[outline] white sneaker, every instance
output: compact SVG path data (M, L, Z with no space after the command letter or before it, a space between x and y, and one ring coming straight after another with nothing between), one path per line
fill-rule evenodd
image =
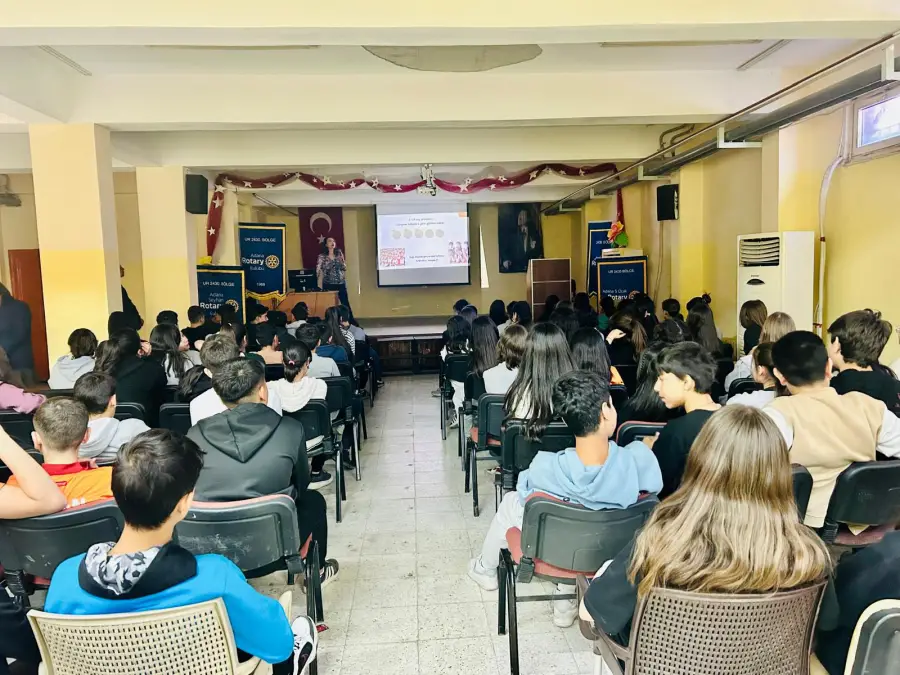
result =
M449 419L448 428L453 429L458 428L459 424L459 420L457 414L454 413Z
M309 616L302 616L295 619L291 624L294 640L292 660L293 669L291 675L299 675L308 672L305 667L316 658L318 634L315 624Z
M468 567L468 576L482 588L488 591L492 591L497 590L499 585L496 570L488 570L483 567L480 557L470 559Z
M566 628L573 625L578 613L578 609L576 600L572 599L553 600L553 622L555 626L562 628Z

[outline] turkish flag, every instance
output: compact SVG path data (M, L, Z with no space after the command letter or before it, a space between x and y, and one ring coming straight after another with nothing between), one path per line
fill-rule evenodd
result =
M344 247L344 237L342 213L342 209L338 207L330 208L298 208L300 239L303 267L309 269L315 269L318 256L322 251L322 245L328 237L335 239L337 248L343 251Z

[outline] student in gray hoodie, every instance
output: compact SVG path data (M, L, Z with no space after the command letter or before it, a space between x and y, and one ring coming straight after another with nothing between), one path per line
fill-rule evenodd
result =
M79 328L72 332L68 339L70 353L60 357L51 369L48 382L51 389L72 389L76 381L80 376L93 370L95 363L94 355L98 345L97 337L87 328Z
M150 429L141 419L118 420L114 418L116 406L116 382L113 377L104 373L95 372L83 375L74 383L74 398L85 406L89 414L88 427L90 431L89 438L79 447L79 459L86 460L94 459L98 465L106 465L115 463L120 447L131 441L137 435Z
M573 371L561 376L553 386L552 408L565 422L576 438L575 447L557 453L541 452L533 459L529 468L519 474L517 491L506 494L499 507L484 541L481 554L469 562L468 576L486 590L495 590L498 586L497 568L501 549L508 547L506 535L508 529L522 526L525 502L533 492L544 492L594 510L626 508L637 502L642 492L657 493L662 487L662 477L658 463L651 450L640 441L621 447L609 439L616 429L617 415L611 401L609 383L596 374L583 371ZM561 628L572 625L578 611L574 601L556 600L553 604L553 623Z

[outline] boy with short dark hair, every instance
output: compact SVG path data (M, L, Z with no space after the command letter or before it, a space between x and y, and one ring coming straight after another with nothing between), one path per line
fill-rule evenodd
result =
M657 493L662 487L662 478L657 460L644 444L636 441L623 448L610 440L617 426L617 414L611 400L609 383L596 374L584 371L573 371L557 379L553 387L552 404L554 412L561 416L575 437L575 446L559 453L538 453L528 469L519 474L517 489L504 497L486 535L480 555L469 562L468 576L486 590L495 590L498 586L497 572L500 550L507 547L506 533L510 528L521 527L526 500L534 492L544 492L594 510L627 508L638 501L641 492ZM557 599L554 603L554 624L562 628L574 623L577 610L574 602Z
M204 340L210 335L218 332L218 326L213 322L208 319L206 314L202 307L194 305L188 308L187 315L190 323L189 327L182 329L182 333L188 340L190 348L198 351L197 342Z
M670 495L679 487L691 446L710 416L721 407L712 398L710 392L716 376L717 366L715 359L705 348L695 342L683 342L668 347L660 353L658 364L659 376L654 388L666 407L671 410L683 407L687 414L669 421L662 431L644 442L651 447L659 462L664 486L660 494L660 499Z
M294 306L291 312L293 317L293 321L285 326L291 336L296 337L296 332L298 328L306 323L309 316L307 303L303 302L297 302Z
M663 320L676 319L683 322L684 319L680 311L681 308L680 303L677 299L669 298L664 300L661 306L663 313Z
M178 316L176 312L172 310L162 310L157 314L156 321L157 325L162 324L169 324L177 326L178 324Z
M832 363L825 345L816 334L808 331L793 331L777 341L773 347L774 375L791 395L778 397L764 408L780 429L790 452L791 462L806 466L813 478L813 487L804 522L808 526L816 528L822 527L837 477L851 462L876 460L876 451L887 457L900 457L900 420L888 410L883 402L861 393L852 391L842 395L829 385Z
M111 485L111 467L94 468L89 462L79 462L79 447L90 438L88 411L84 405L70 398L58 397L48 400L39 407L34 416L34 430L32 437L34 447L42 453L44 459L43 468L57 484L65 497L68 506L75 506L112 497ZM8 484L15 484L15 475Z
M308 347L312 355L308 374L316 378L333 377L340 376L340 371L334 359L319 354L318 350L321 346L321 341L319 329L316 325L312 325L307 323L299 327L296 332L296 338Z
M139 434L150 429L141 419L118 420L114 418L117 403L116 394L116 380L106 373L93 372L81 376L75 383L73 391L74 399L86 407L89 417L88 427L90 432L89 437L79 448L79 458L83 460L93 460L99 465L113 464L120 448Z
M190 509L195 486L203 465L203 454L195 443L175 432L157 429L139 435L122 449L118 463L112 471L112 491L126 524L119 541L92 545L86 554L75 556L62 563L53 574L44 609L51 613L85 616L169 609L219 598L223 600L238 649L274 665L273 672L299 674L307 662L315 658L316 630L312 620L302 615L291 624L279 602L254 590L234 564L222 556L211 554L196 556L172 541L174 529Z
M879 358L893 331L892 325L881 317L881 313L867 309L847 313L839 317L828 328L830 339L828 352L833 364L841 372L831 379L831 386L841 394L856 391L882 401L893 414L900 415L900 381L884 366L879 363Z
M214 318L215 322L221 325L231 324L237 321L237 308L228 303L222 303L216 311Z

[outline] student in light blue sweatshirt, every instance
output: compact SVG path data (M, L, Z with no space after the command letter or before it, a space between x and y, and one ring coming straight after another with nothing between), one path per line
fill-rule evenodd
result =
M557 453L541 452L535 457L529 468L519 475L517 490L506 495L499 506L484 541L481 554L470 561L468 575L485 590L495 590L498 586L497 570L500 550L507 547L506 533L508 529L522 526L525 501L533 492L543 492L584 506L592 510L625 508L637 502L641 493L657 493L662 487L662 477L656 458L647 446L638 441L621 448L609 439L617 426L617 415L610 398L609 384L596 374L582 371L574 371L560 377L553 386L552 403L554 413L562 417L576 438L576 446ZM573 601L557 600L554 604L554 624L565 627L573 624L577 610Z
M53 574L44 609L50 613L87 616L176 608L217 598L223 599L238 650L272 664L274 675L298 675L315 656L317 633L312 619L303 615L290 622L279 602L255 591L247 582L239 568L221 555L195 555L171 541L175 526L187 515L203 462L203 454L194 442L173 431L153 429L139 435L121 449L112 474L112 491L126 523L119 541L95 544L87 552L64 561Z

